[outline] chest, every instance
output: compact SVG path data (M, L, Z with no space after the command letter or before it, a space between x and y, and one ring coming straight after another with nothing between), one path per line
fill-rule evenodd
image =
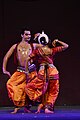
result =
M20 44L17 49L18 56L24 56L25 57L31 54L32 53L32 49L30 44L27 44L23 43L25 44Z

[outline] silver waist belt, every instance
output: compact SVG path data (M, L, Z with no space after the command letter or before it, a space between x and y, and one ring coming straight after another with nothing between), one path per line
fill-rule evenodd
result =
M28 68L29 72L35 71L36 69L36 68L35 64L31 64ZM17 71L27 73L25 70L25 68L21 66L18 66L17 69Z
M18 66L17 69L17 71L22 72L26 73L24 72L26 72L24 67L20 66Z

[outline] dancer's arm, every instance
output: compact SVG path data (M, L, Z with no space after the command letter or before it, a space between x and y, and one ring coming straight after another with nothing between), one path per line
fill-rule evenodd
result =
M3 60L3 66L2 70L3 68L3 73L8 75L11 76L10 72L8 72L6 67L7 65L8 60L14 51L14 50L16 46L16 44L14 44L8 51L4 57Z

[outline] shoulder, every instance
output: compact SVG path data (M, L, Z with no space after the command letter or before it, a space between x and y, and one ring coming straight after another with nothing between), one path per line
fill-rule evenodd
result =
M12 53L13 53L15 49L17 44L13 44L15 45L12 45L8 51L7 50L6 56L9 57L10 57Z
M15 44L11 46L9 50L10 51L14 50L16 48L17 44Z
M34 43L33 44L34 49L44 46L42 44Z
M14 49L16 48L17 44L14 44L14 46L13 44L11 48Z
M15 48L17 45L18 44L14 44L13 47Z

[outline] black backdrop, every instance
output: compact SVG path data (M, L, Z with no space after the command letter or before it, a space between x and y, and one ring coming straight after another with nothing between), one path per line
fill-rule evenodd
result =
M15 1L9 0L11 1L5 0L1 0L3 1L0 1L0 47L0 106L13 106L13 104L9 99L7 94L6 83L8 79L8 76L3 74L2 71L2 61L4 56L10 47L15 43L21 40L20 35L20 30L25 26L29 26L33 34L37 32L41 32L41 30L44 30L46 34L48 34L50 38L50 39L54 40L53 39L57 38L69 44L69 48L65 51L56 55L55 64L55 65L58 69L60 72L60 91L59 96L56 102L56 105L80 105L80 78L79 74L80 70L80 55L79 51L80 41L80 8L78 1L69 0L34 0L13 0ZM15 68L13 62L13 55L9 60L7 68L12 74Z

